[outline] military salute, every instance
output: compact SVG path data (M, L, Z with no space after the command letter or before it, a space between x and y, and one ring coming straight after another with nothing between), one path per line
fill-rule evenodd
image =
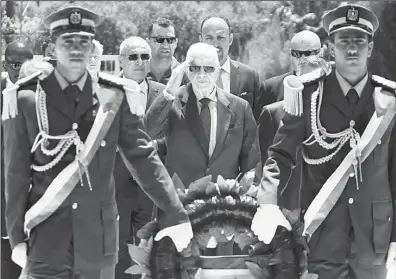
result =
M57 59L56 69L48 75L38 72L22 80L4 93L3 117L4 121L6 200L6 221L14 261L24 268L21 277L26 279L59 278L114 279L114 266L117 262L118 240L118 217L112 173L117 146L129 163L128 168L144 190L164 212L159 237L170 236L179 250L187 246L193 234L187 214L179 200L170 177L157 155L150 139L144 131L140 118L132 113L124 94L134 95L140 89L135 82L99 74L98 86L93 88L91 76L86 69L99 16L88 10L78 7L67 7L47 17L45 23L50 29Z
M396 224L394 217L396 206L396 131L394 127L395 87L391 82L371 75L367 68L367 60L370 56L374 45L372 38L378 26L378 19L369 9L356 5L343 5L323 15L323 25L330 37L330 53L335 59L335 69L330 73L322 69L298 78L292 76L285 79L285 114L283 124L277 133L274 145L269 148L269 157L265 164L263 178L257 198L264 208L276 203L276 190L281 189L286 185L296 158L296 149L302 145L304 156L301 206L304 210L305 232L309 240L310 250L308 262L310 272L318 274L320 279L348 278L371 279L386 279L386 265L394 267L396 255ZM264 212L258 211L252 226L261 239L270 239L272 231L264 229L266 222ZM279 218L279 223L284 224L284 219Z

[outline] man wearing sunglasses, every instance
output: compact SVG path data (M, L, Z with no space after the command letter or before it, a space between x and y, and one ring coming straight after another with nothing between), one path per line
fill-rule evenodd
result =
M217 86L228 92L241 97L249 102L253 110L255 106L257 99L262 91L261 84L258 72L250 66L234 60L229 57L229 49L233 42L233 34L228 19L220 16L210 16L202 20L199 39L202 42L210 44L216 47L221 68L218 80L217 81Z
M11 42L5 49L5 61L3 61L3 66L7 73L7 77L1 78L1 92L7 87L12 86L18 79L20 70L22 65L25 61L33 59L33 51L24 42L16 40L18 41ZM1 238L1 278L17 279L22 269L11 260L11 248L9 240L7 236L5 220L5 186L4 181L3 140L1 140L1 145L2 149L1 156ZM0 96L3 100L3 95ZM3 138L3 131L1 134Z
M329 36L329 51L335 62L335 67L312 72L304 77L289 76L284 79L285 86L284 101L285 114L281 125L276 134L274 144L269 148L268 157L263 170L264 175L257 195L260 206L252 223L252 230L259 235L259 239L271 239L273 230L259 226L266 218L266 209L282 206L282 201L277 199L278 193L287 187L292 169L296 163L296 150L302 148L303 160L302 164L301 205L304 222L304 234L309 242L308 265L308 272L317 274L320 279L387 279L387 268L394 268L396 264L396 224L395 220L396 204L396 159L395 94L396 86L394 82L370 74L368 60L372 53L374 45L373 37L379 25L376 15L365 7L354 4L344 4L322 15L323 26ZM276 220L273 214L269 217L272 221ZM278 225L280 218L273 224ZM389 278L395 278L393 273Z
M177 46L178 40L176 36L175 28L173 24L169 19L163 18L159 18L151 24L148 31L149 35L147 41L151 48L151 53L150 70L147 75L148 78L152 80L166 85L171 75L172 70L180 64L173 55ZM183 77L182 84L186 84L188 81L187 77Z
M136 236L136 232L146 224L150 220L154 204L150 199L140 188L135 178L131 175L124 162L120 153L117 152L115 161L114 174L116 189L116 199L120 218L119 223L120 227L119 242L119 261L116 267L116 278L123 279L131 278L131 275L125 273L125 270L129 268L132 264L128 251L127 243L134 244L138 244L139 241ZM150 67L151 53L151 49L147 41L139 37L130 37L123 41L120 46L120 52L119 59L122 69L120 76L123 78L135 81L140 85L140 94L133 100L136 104L141 106L141 110L145 112L154 100L164 89L165 85L152 80L147 77ZM163 140L154 140L161 149L167 149ZM137 278L138 274L133 276Z
M212 180L216 182L218 174L227 179L235 179L239 173L244 173L254 168L259 161L258 153L250 153L256 136L256 123L248 102L220 88L216 84L220 70L220 66L216 48L205 43L196 43L191 46L187 53L186 61L173 71L171 78L165 89L154 102L145 115L146 128L149 133L156 137L165 136L167 147L165 165L171 175L176 173L187 188L191 182L208 175L212 175ZM179 84L185 72L191 82L179 88Z
M287 76L292 75L296 75L297 67L301 59L307 56L314 55L319 55L321 51L321 43L320 39L317 34L311 31L305 30L294 35L291 40L290 45L290 61L291 71L285 73L278 76L272 77L268 79L263 82L263 91L259 98L256 106L254 112L256 118L258 118L262 112L264 106L269 105L273 103L278 102L283 100L283 93L284 89L283 84L283 79Z

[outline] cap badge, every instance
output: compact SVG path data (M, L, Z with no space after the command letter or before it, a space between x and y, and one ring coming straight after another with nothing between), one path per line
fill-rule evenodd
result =
M358 10L354 7L350 7L352 8L348 9L346 17L348 23L349 22L358 22L359 20L359 14Z
M70 13L69 18L69 24L72 25L81 25L82 21L82 19L81 12L79 11L74 11Z

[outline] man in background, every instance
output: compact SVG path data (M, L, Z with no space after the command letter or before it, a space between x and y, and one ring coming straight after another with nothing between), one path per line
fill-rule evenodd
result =
M140 241L136 238L136 232L150 220L154 204L150 199L140 188L137 183L135 178L131 175L126 166L120 153L117 152L115 161L114 176L116 188L116 199L120 217L119 222L119 260L116 266L116 279L127 279L132 277L128 274L124 273L132 264L128 251L127 243L136 244ZM139 37L130 37L122 42L120 46L120 51L119 60L122 67L121 77L135 81L140 85L141 93L138 98L131 100L135 105L139 105L145 112L157 96L162 92L165 86L146 77L150 69L151 49L148 43L143 39Z
M176 36L175 28L173 24L169 19L163 18L159 18L151 24L149 28L149 38L146 39L151 48L152 57L150 63L150 69L147 77L152 80L166 85L171 75L173 69L180 64L173 55L177 46L178 40ZM184 76L182 84L188 83L188 79Z
M3 131L1 131L1 207L1 278L13 279L17 279L21 272L21 268L11 260L11 248L8 236L7 236L5 220L5 195L3 149ZM20 70L23 63L28 60L33 59L33 52L29 46L20 41L14 41L7 46L5 52L5 59L3 62L3 66L9 76L1 79L1 92L7 87L12 86L18 79Z
M294 35L291 41L290 46L290 57L291 71L285 73L281 75L269 78L263 82L263 90L261 94L258 99L257 104L254 110L254 114L257 120L260 115L264 106L283 100L283 80L286 76L291 75L296 75L297 67L301 59L307 56L314 55L319 55L321 51L321 43L320 39L317 34L311 31L305 30Z
M233 60L229 56L229 50L233 40L233 34L228 19L220 16L211 16L204 19L201 24L201 28L200 41L210 44L216 47L221 68L218 80L217 81L217 86L227 92L229 92L248 101L254 111L256 100L259 96L261 91L261 84L258 72L252 67L237 61Z

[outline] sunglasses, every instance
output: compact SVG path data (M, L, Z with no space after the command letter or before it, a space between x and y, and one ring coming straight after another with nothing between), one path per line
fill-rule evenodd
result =
M156 43L163 44L166 40L168 44L172 44L176 42L176 38L174 37L152 37Z
M24 62L17 62L5 61L5 63L13 69L15 70L19 70Z
M150 59L150 55L146 53L144 53L139 55L140 54L123 55L126 57L131 61L137 61L139 57L143 61L148 61Z
M202 70L200 69L203 68L205 73L213 73L215 71L215 67L209 66L200 66L193 65L189 66L189 68L190 72L194 73L198 73Z
M319 54L320 50L319 48L318 50L306 51L291 50L291 55L296 58L301 58L303 56L310 56Z

